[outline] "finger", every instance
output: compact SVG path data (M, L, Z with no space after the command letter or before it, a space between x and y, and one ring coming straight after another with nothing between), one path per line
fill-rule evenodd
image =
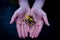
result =
M31 38L35 38L32 36L34 32L34 27L33 25L30 29L29 33L31 34L29 35Z
M44 21L47 26L51 26L50 25L48 21L47 15L42 9L41 12L42 14L43 12L42 17Z
M24 29L25 37L29 36L28 35L27 27L28 27L24 22Z
M24 26L23 22L21 25L22 37L25 38Z
M10 24L12 24L15 20L17 16L17 13L14 13L11 19Z
M36 29L34 37L37 38L42 29L43 25L43 21L39 21L41 22L37 23L36 27L38 28Z
M35 28L32 36L33 36L34 39L35 35L37 32L36 32L38 28L39 27L35 25Z
M35 38L37 38L38 37L40 32L41 32L42 28L42 26L40 25L38 25L39 27L36 34L35 33Z
M19 38L21 38L22 37L21 32L21 25L18 23L16 23L16 26Z
M27 32L29 32L29 26L27 24L26 27Z
M48 21L47 15L43 15L43 17L44 21L47 26L51 26L50 25Z

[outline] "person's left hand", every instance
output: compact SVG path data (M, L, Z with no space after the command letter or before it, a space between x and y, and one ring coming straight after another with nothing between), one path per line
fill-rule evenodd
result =
M35 25L32 26L29 32L30 33L30 37L33 38L37 38L42 29L44 21L46 25L49 26L50 26L50 25L48 21L46 13L40 8L34 8L34 6L31 10L31 13L34 18L35 23L36 21Z

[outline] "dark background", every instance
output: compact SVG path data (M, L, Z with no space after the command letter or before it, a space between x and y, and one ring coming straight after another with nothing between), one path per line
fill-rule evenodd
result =
M44 24L43 28L38 38L34 39L29 38L29 37L25 39L19 38L17 35L16 26L14 22L11 26L9 23L11 17L16 9L19 8L18 1L16 0L11 0L13 1L9 0L0 0L0 40L60 40L60 26L59 25L60 17L59 13L60 15L60 1L58 0L46 0L44 6L43 5L43 10L47 13L48 19L50 23L51 26L49 27ZM29 0L29 1L31 8L34 2L34 0Z

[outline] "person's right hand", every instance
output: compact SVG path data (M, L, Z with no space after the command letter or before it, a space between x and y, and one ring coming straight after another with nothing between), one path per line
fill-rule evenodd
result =
M19 38L24 38L28 36L28 34L29 26L25 23L24 18L25 20L25 14L30 11L30 8L28 7L21 7L17 9L14 13L11 19L10 24L11 24L15 21L16 22L16 26Z

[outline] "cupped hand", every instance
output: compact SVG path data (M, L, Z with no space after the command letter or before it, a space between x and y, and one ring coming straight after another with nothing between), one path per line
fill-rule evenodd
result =
M50 26L50 24L49 24L47 16L45 12L40 8L36 8L32 7L31 12L32 16L33 15L35 23L36 22L31 28L29 32L30 33L30 37L33 38L37 38L42 29L43 25L44 22L47 26Z
M25 20L25 14L30 11L30 8L28 7L21 7L17 9L14 13L11 19L10 24L11 24L15 21L16 22L16 26L19 38L24 38L28 36L28 34L29 26L25 23L24 18Z

